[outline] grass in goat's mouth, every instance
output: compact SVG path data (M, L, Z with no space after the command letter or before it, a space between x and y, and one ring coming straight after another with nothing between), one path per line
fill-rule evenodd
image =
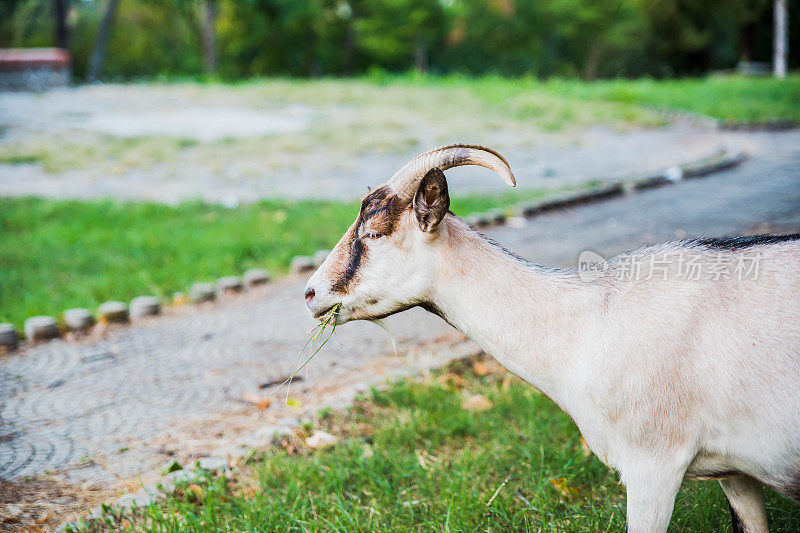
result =
M291 373L289 377L276 387L275 391L279 390L283 385L287 385L286 401L288 402L289 388L294 378L322 349L327 343L335 332L338 315L342 304L338 303L333 306L328 312L319 317L320 322L313 328L309 332L307 341L299 353L295 367L299 363L302 356L310 346L314 346L315 343L324 336L324 340L317 346L306 360ZM326 331L330 332L325 336Z

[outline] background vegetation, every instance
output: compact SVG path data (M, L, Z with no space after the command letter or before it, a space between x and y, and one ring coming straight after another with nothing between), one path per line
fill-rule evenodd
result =
M119 0L108 40L105 74L112 79L159 76L201 75L204 71L205 10L211 10L217 74L227 79L272 75L308 76L357 74L376 70L397 71L416 70L449 73L555 76L577 76L581 78L696 75L715 69L730 69L740 60L770 61L772 38L772 0L692 1L688 0L307 0ZM26 0L0 3L0 46L45 46L54 44L53 0ZM106 3L98 0L70 0L68 45L73 53L77 76L84 76ZM790 32L790 67L800 65L800 31ZM800 0L789 0L789 28L800 28Z

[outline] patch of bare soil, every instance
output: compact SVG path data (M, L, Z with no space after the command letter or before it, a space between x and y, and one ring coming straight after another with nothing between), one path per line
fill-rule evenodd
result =
M16 481L0 480L0 531L50 532L66 521L76 520L87 509L95 507L104 501L110 501L117 493L101 485L91 484L77 485L68 483L55 475L42 475Z

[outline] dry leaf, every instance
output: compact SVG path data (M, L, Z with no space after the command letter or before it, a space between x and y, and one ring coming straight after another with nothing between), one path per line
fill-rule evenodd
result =
M244 400L256 406L257 408L262 409L268 408L272 401L271 398L262 397L256 394L250 393L245 393L242 397Z
M196 484L189 484L186 488L184 493L189 500L196 501L202 498L203 494L203 490L202 487Z
M472 369L473 373L479 376L483 376L487 375L490 371L488 366L481 362L477 362L473 364Z
M362 455L363 458L368 459L373 457L374 453L372 448L369 444L365 443L363 446Z
M563 477L559 478L552 478L549 480L556 490L560 493L561 497L567 500L571 500L579 495L579 493L577 489L569 485L567 479Z
M492 401L480 394L471 395L471 394L463 398L461 404L462 409L474 411L484 411L493 407Z
M512 380L512 378L510 375L506 375L503 379L501 383L501 390L504 392L508 392L510 388Z
M173 295L172 305L176 306L176 307L185 305L187 303L187 299L185 295L183 293L177 292Z
M417 450L417 456L418 462L422 468L427 470L427 466L424 458L419 450Z
M465 387L465 382L463 378L456 374L452 373L444 374L437 379L438 383L445 386L450 386L457 389L461 389Z
M321 430L316 432L305 440L306 447L307 446L314 449L324 449L332 446L337 443L338 437L335 436Z
M581 435L580 441L582 448L584 456L588 458L592 453L592 452L588 444L582 436Z

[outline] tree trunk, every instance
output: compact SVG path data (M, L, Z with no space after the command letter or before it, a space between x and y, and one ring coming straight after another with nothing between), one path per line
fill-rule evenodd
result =
M774 53L773 66L775 78L785 78L787 71L788 39L788 31L787 0L775 0L774 7Z
M216 6L214 0L204 0L203 5L203 13L202 36L203 52L204 68L206 73L212 74L216 72L217 64L215 38L215 34Z
M419 73L426 73L428 69L428 53L426 43L422 35L417 35L415 41L414 50L415 66Z
M600 44L594 44L590 49L587 55L584 66L584 79L588 81L592 81L596 79L599 71L599 68L602 57L602 50Z
M113 19L119 0L108 0L105 12L101 21L92 54L90 60L88 73L87 77L89 82L97 81L101 74L104 66L107 42Z
M344 74L347 76L352 76L354 71L354 32L352 23L350 19L348 19L343 46L344 65Z
M68 29L66 21L68 9L68 0L53 0L54 8L54 15L56 27L55 32L56 44L58 48L67 49L69 46L69 40Z

